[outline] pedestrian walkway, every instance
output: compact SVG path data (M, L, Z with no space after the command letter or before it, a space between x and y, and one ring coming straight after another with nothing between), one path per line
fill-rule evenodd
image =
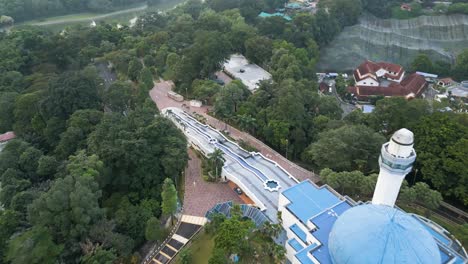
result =
M207 222L207 220L205 217L201 217L188 215L182 215L181 219L178 225L176 230L169 239L168 239L156 250L142 263L146 264L166 264L171 262L178 253L193 237Z

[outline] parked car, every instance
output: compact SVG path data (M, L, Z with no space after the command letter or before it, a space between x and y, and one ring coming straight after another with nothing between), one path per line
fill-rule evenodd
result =
M243 193L243 192L239 187L235 187L237 188L234 188L234 190L238 195L242 195Z

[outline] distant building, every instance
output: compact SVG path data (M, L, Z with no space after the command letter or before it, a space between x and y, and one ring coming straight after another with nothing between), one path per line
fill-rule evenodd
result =
M320 82L319 87L319 91L323 92L321 93L325 93L329 92L329 86L328 84L324 82Z
M11 132L7 132L3 134L0 134L0 143L4 143L13 139L17 137L16 136L14 132L10 131Z
M258 88L260 81L265 80L270 80L273 76L258 65L249 63L247 59L243 55L237 54L233 54L228 61L224 63L223 67L223 71L232 78L240 80L252 93Z
M0 134L0 152L1 152L3 148L4 148L8 141L12 140L12 139L16 138L16 136L14 132L10 131L3 134Z
M439 86L446 87L452 85L454 82L452 78L441 78L443 79L439 79L437 83Z
M362 105L361 108L363 113L372 113L374 111L375 107L376 106L370 105Z
M438 75L430 73L423 72L419 71L416 71L416 74L418 74L426 78L434 79L438 78Z
M420 96L428 84L422 75L412 74L405 76L405 71L400 65L383 62L374 62L367 60L356 68L353 74L356 86L348 87L348 91L360 100L366 100L372 96L382 96L386 97L397 96L408 98L414 98Z
M301 9L303 6L303 4L297 3L287 3L286 5L285 3L285 8L287 9L291 9L296 10Z
M302 182L283 191L279 196L278 209L281 213L283 227L287 235L285 246L287 260L293 264L352 264L397 263L446 264L467 263L467 254L462 245L446 230L430 220L418 215L406 213L394 205L404 178L412 170L412 166L416 158L416 153L413 148L414 137L412 132L406 129L401 129L394 134L389 142L382 145L379 161L380 170L372 201L368 202L356 202L348 197L341 195L327 185L319 187L308 180Z
M261 18L265 18L277 16L281 17L286 20L289 21L293 20L292 19L290 16L286 15L283 13L279 12L273 13L261 12L258 16Z
M412 9L411 5L407 3L403 3L402 5L401 3L400 9L404 11L410 11L408 12L412 11Z
M451 96L454 97L458 97L464 99L468 98L468 81L462 81L461 84L453 88L448 91Z

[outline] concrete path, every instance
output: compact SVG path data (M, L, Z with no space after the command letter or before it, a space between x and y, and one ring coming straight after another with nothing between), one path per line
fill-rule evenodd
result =
M193 238L195 234L199 232L202 227L207 223L207 219L204 217L200 217L188 215L182 215L179 223L160 247L156 248L149 254L146 257L141 263L144 264L167 264L172 262L172 261L184 246Z

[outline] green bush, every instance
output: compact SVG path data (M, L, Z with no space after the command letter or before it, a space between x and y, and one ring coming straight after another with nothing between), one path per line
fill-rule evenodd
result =
M447 13L451 14L458 13L464 14L468 14L468 3L457 3L450 5L448 8Z

